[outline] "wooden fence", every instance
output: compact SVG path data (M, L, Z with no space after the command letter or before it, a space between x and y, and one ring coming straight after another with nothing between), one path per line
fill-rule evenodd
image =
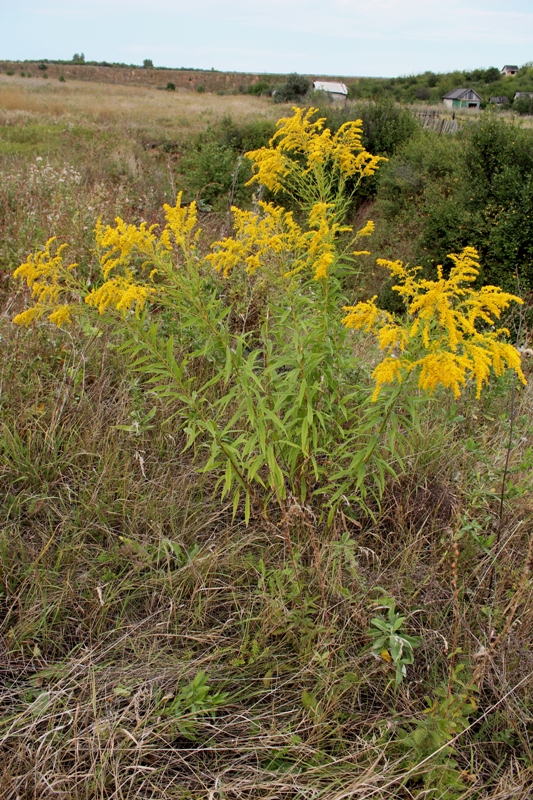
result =
M434 131L438 134L454 134L458 132L459 128L459 122L454 118L450 119L441 117L439 112L432 110L430 111L424 111L416 112L415 116L423 129Z

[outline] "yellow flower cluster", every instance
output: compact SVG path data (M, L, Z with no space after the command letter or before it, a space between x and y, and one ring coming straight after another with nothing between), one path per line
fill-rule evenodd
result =
M182 193L179 192L174 208L165 203L164 209L167 223L159 238L155 232L157 225L148 226L143 222L138 226L127 224L119 217L115 220L115 227L103 226L99 220L95 231L97 247L100 253L100 261L104 283L99 287L92 290L85 298L86 303L97 308L102 315L109 306L120 311L127 311L133 308L138 315L143 309L148 299L156 293L155 276L164 273L169 265L169 256L174 249L172 239L177 247L183 250L193 246L201 231L192 232L197 225L197 210L194 201L188 208L181 205ZM144 273L150 268L148 276L141 281L136 280L136 273ZM120 268L123 272L110 276L111 272L115 272Z
M47 314L50 321L59 326L71 321L71 305L59 302L69 290L69 274L78 264L64 265L62 254L67 245L63 244L58 247L53 255L52 248L55 241L55 236L47 241L44 250L28 256L27 260L15 270L14 277L25 279L28 286L32 291L32 297L36 299L35 305L15 316L13 321L17 324L25 326Z
M115 221L115 227L105 226L98 219L95 231L96 246L101 253L100 260L103 278L107 280L111 272L121 266L129 264L133 255L140 254L148 258L154 255L157 238L154 232L158 225L153 225L148 228L145 221L138 226L126 223L118 216Z
M333 220L331 204L317 203L311 209L308 220L309 230L304 230L294 221L292 213L270 203L260 202L261 214L243 211L233 207L235 235L213 244L214 252L206 256L206 260L218 271L227 277L232 269L240 264L244 264L251 275L259 268L265 268L273 262L284 277L289 277L308 269L312 270L316 280L327 277L328 272L336 257L335 239L339 232L352 230L347 226L341 226Z
M62 254L67 245L61 245L52 253L54 238L48 241L43 251L30 256L15 272L13 276L25 279L37 303L14 317L14 323L27 325L47 314L50 321L60 327L70 322L75 305L62 302L67 292L84 298L86 304L97 308L102 315L109 306L123 312L134 308L136 314L143 310L146 303L157 291L155 275L163 276L172 266L171 257L176 247L188 255L192 253L200 231L197 227L197 210L194 202L187 207L181 205L182 194L179 192L175 207L164 205L167 224L159 237L156 232L157 225L148 226L145 222L136 227L117 217L114 226L104 226L99 219L94 230L103 284L88 291L84 285L75 280L71 273L76 264L64 265Z
M305 183L305 176L319 168L329 168L337 173L338 180L345 181L351 178L359 179L373 175L378 168L380 161L388 160L379 156L373 156L365 150L361 140L362 124L361 120L345 122L333 136L329 129L324 129L325 119L311 120L317 112L316 108L304 109L293 107L294 116L278 120L278 129L270 141L268 146L246 153L246 157L254 164L254 174L249 183L259 182L275 193L282 188L294 194L296 184L300 184L300 189Z
M170 241L170 233L173 236L176 246L185 249L192 247L197 240L201 232L199 228L194 231L197 226L198 221L197 216L197 206L195 202L191 202L189 206L182 206L182 192L178 192L177 199L174 208L167 204L164 205L165 215L167 223L160 240L167 249L172 249Z
M401 295L406 303L409 319L405 322L398 321L390 313L377 308L375 298L344 309L348 312L343 322L347 327L373 332L377 337L380 349L387 351L387 355L372 373L376 383L373 399L377 398L382 387L393 382L401 382L407 374L420 367L418 385L432 394L439 384L451 390L456 398L471 376L475 381L477 398L489 379L491 371L500 376L508 368L512 368L525 385L526 381L521 368L520 356L515 347L501 339L510 333L504 328L495 329L495 323L512 302L523 303L521 299L494 286L486 286L477 291L468 285L475 281L479 273L479 256L474 248L466 247L460 255L449 254L454 264L447 279L439 266L437 281L416 278L419 268L409 269L400 261L379 260L400 282L392 288Z
M142 311L149 297L155 293L155 288L142 284L134 283L132 271L126 271L125 276L119 275L109 279L98 288L92 291L86 296L85 301L88 305L98 308L99 313L103 314L109 306L118 310L127 311L134 307L137 315Z

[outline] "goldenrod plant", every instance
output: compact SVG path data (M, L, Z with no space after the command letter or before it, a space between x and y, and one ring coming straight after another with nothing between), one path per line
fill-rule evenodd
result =
M446 279L440 265L437 280L415 279L421 268L408 269L401 261L378 260L400 282L393 288L405 302L407 314L406 319L397 319L391 313L379 309L375 303L376 297L345 309L348 313L343 322L349 328L361 329L376 334L380 350L387 354L372 373L376 383L374 399L378 397L383 386L396 382L401 383L413 371L418 372L418 386L432 394L438 385L451 389L455 397L459 397L469 378L474 378L478 398L492 371L500 377L507 368L514 370L522 383L526 383L518 350L504 338L510 337L507 328L496 328L496 324L505 310L514 302L522 304L522 299L495 286L486 286L476 290L469 285L476 281L480 271L479 256L475 248L467 247L461 253L448 255L454 265Z
M295 108L293 117L281 119L269 147L246 154L256 168L252 179L276 192L282 189L301 205L301 219L283 207L260 201L257 212L233 208L235 234L213 244L207 257L200 256L197 204L183 205L181 192L174 207L164 205L166 224L161 231L142 222L138 227L117 218L114 227L98 222L95 233L101 282L89 287L76 275L76 265L63 263L64 244L53 251L53 240L14 273L28 282L37 303L14 319L23 325L44 317L60 326L95 308L101 315L110 314L125 335L125 350L156 392L177 402L189 449L195 447L203 470L215 472L222 497L230 493L235 513L243 500L247 522L253 509L266 511L272 500L282 511L293 497L304 504L314 498L330 523L339 504L369 507L366 498L369 490L378 502L388 474L402 466L402 456L395 444L398 427L408 430L416 419L417 394L403 392L401 409L396 402L408 374L419 371L419 387L432 394L440 384L457 396L473 376L478 397L492 370L498 376L511 367L525 383L518 352L504 338L508 332L493 327L503 311L520 299L495 287L471 288L479 272L478 254L470 247L453 257L454 267L446 279L440 269L437 281L417 279L417 272L398 262L383 262L400 281L394 289L406 300L407 318L399 320L376 306L375 299L344 308L349 313L342 319L343 296L342 277L361 253L360 240L372 235L372 221L355 233L344 219L354 185L374 173L381 161L362 148L360 121L347 123L333 136L322 119L311 121L315 111ZM386 358L373 370L374 394L365 381L365 366L353 356L348 328L375 334ZM252 330L238 330L232 321L232 306L223 287L229 283L240 287L259 308L258 321Z

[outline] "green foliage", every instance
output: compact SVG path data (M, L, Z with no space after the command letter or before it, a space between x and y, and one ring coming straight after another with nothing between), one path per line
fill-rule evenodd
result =
M528 116L533 115L533 96L523 96L515 99L513 105L513 110L522 116Z
M407 674L406 667L414 663L414 649L420 645L421 641L420 637L407 635L403 628L407 617L400 614L396 609L396 602L394 598L385 596L378 599L375 605L376 609L388 609L386 616L374 617L371 621L371 626L367 632L372 641L371 650L375 656L384 659L395 667L395 685L399 686Z
M384 166L379 176L378 203L385 218L397 224L401 218L410 234L414 258L432 272L437 264L447 264L447 253L458 251L470 242L481 253L484 270L483 279L488 283L497 284L516 291L516 274L520 277L521 287L533 286L533 212L531 188L533 184L533 132L489 116L469 126L457 137L441 137L428 133L412 139Z
M165 89L168 91L175 91L176 89L176 87L174 83L169 81L166 86Z
M63 75L60 75L58 79L61 82L65 82L65 79Z
M83 53L79 54L75 53L72 58L72 63L75 64L84 64L85 62L85 57Z
M341 300L333 280L321 290L312 277L304 281L287 281L271 286L267 297L254 281L243 287L249 297L248 306L267 302L268 315L252 333L234 331L230 307L224 303L220 289L212 278L199 272L194 260L180 267L179 282L163 301L180 323L173 337L162 338L156 323L147 329L145 320L129 322L131 342L124 346L136 369L148 377L158 395L178 400L189 447L206 454L202 471L214 473L222 498L229 494L235 514L243 501L245 522L249 521L254 504L267 509L271 502L283 509L292 497L301 502L318 503L317 511L331 522L339 505L368 508L369 497L379 501L387 474L393 473L391 453L400 465L395 436L401 418L405 427L411 426L409 411L395 411L397 390L371 404L368 390L357 385L357 370L338 310Z
M319 116L326 118L326 125L335 133L344 122L358 119L362 119L362 139L365 149L374 154L389 157L393 155L419 132L419 125L411 112L387 99L351 105L344 108L337 108L329 105L319 108Z
M303 98L307 95L311 87L311 83L309 79L295 72L287 77L286 82L276 87L274 95L274 99L276 103L289 102L301 102Z
M146 69L152 69L154 68L153 61L152 59L148 59L148 58L143 60L143 68Z
M270 95L272 92L272 88L270 84L266 81L259 81L247 87L247 93L252 95L259 96Z
M399 730L399 738L403 746L411 749L410 757L416 762L430 760L419 772L427 788L461 792L464 788L463 774L457 767L457 763L454 758L455 748L449 742L468 728L470 723L470 717L475 713L477 706L474 697L477 689L471 682L466 683L459 677L465 668L465 664L458 664L453 671L450 680L436 688L433 698L425 697L427 706L424 712L424 717L419 720L414 730L408 733L404 730Z
M213 692L207 682L207 677L203 671L199 670L196 675L189 683L178 688L176 695L170 704L165 707L165 715L171 718L176 731L187 739L196 740L198 724L202 717L208 715L214 720L216 710L227 702L228 693L220 691Z
M344 452L330 450L331 436L318 424L316 457L323 494L313 482L305 504L289 494L282 514L272 502L263 517L261 484L248 528L244 528L245 494L232 521L232 495L212 495L221 472L197 473L212 453L207 433L183 453L185 411L179 398L156 396L147 380L128 371L113 321L98 316L62 333L45 324L21 331L8 322L23 300L10 281L2 280L0 332L4 357L1 371L0 496L0 627L5 675L0 728L0 784L8 797L33 797L47 792L93 798L203 798L207 795L332 797L343 794L436 799L526 796L531 779L530 716L531 592L524 592L516 619L488 660L483 692L486 712L477 720L469 681L442 683L445 642L453 639L448 526L455 503L460 509L460 642L466 653L487 647L507 622L510 597L527 561L532 462L530 393L518 394L501 544L496 548L494 519L509 427L508 381L501 381L481 400L421 402L398 397L392 409L363 405L376 355L361 336L342 341L337 357L348 416L338 409ZM95 218L157 221L160 203L173 200L167 165L184 150L172 128L148 127L141 111L126 127L43 117L1 126L0 265L5 275L53 233L71 242L72 257L90 274ZM283 347L290 367L296 363L295 341L307 348L317 321L302 319L294 334L282 298L264 277L239 274L227 280L200 269L206 300L231 311L223 319L210 311L200 324L185 304L153 311L161 347L174 332L175 358L190 395L217 425L227 422L244 396L240 376L252 354L247 382L267 388L273 398L297 382L283 367ZM410 161L395 169L389 202L397 204L393 243L415 230L431 183L453 193L462 146L460 138L423 136L428 159L409 141ZM377 592L396 599L396 609L419 609L423 642L393 698L383 689L386 664L371 657L367 636L369 599ZM362 463L361 444L370 452L366 482L371 481L376 451L402 476L401 482L385 478L381 512L366 493L375 521L359 511L354 474ZM331 421L330 374L322 380L318 346L310 349L308 373L318 385L310 399L314 419L325 409L325 426ZM267 122L254 126L215 126L217 140L239 156L244 134L259 137ZM364 278L349 262L340 270L337 302L343 303L346 280ZM225 364L227 349L235 361L228 381L205 385ZM339 506L329 529L316 511L331 500ZM272 421L267 435L277 454L289 449ZM494 591L485 597L483 580L497 556ZM264 342L271 339L279 368L268 371ZM297 290L314 303L318 285L302 281ZM328 487L344 485L349 494L336 500ZM221 398L237 387L235 398L223 412ZM248 415L234 425L246 433L252 428ZM289 428L291 408L281 409L280 419ZM388 624L390 606L373 615ZM208 336L206 318L221 324ZM161 148L147 149L138 144L158 140ZM344 479L333 472L340 457Z
M533 91L533 67L529 64L524 64L515 76L503 76L497 67L437 74L429 71L415 75L406 75L393 78L360 78L348 84L349 98L355 100L371 100L386 99L402 103L424 103L441 105L443 96L452 90L463 86L467 86L477 91L485 102L492 96L508 95L511 99L517 91Z
M275 126L268 121L260 120L242 125L237 125L230 116L222 118L221 122L197 136L185 154L183 162L184 185L190 193L205 205L215 209L226 208L233 203L245 204L250 201L253 190L245 185L251 176L250 164L243 156L244 152L256 149L267 144L275 130Z

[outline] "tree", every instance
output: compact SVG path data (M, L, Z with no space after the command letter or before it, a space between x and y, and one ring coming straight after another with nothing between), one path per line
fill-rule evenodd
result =
M74 63L81 64L85 63L85 57L83 53L80 54L76 53L73 55L72 62Z
M487 84L495 82L501 79L501 74L500 70L496 67L489 67L485 72L484 80Z
M144 59L143 64L143 68L146 69L153 69L154 67L152 59Z

